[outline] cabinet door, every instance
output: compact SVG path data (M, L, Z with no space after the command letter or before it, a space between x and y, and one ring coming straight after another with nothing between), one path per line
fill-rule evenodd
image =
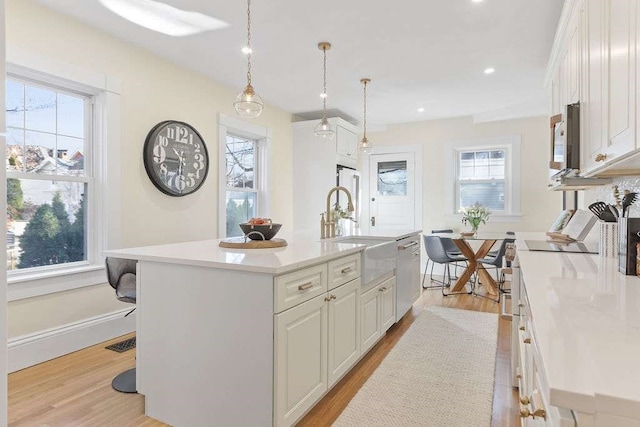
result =
M606 87L605 36L605 2L601 0L586 0L586 13L587 27L585 34L587 41L587 46L584 52L586 59L587 86L585 91L585 95L580 109L586 111L586 120L581 123L581 127L585 126L587 137L581 148L583 165L583 169L587 170L597 166L595 159L599 154L605 154L607 135L606 127L607 113L605 91Z
M338 164L354 168L356 167L356 134L345 128L340 126L336 126L336 151Z
M373 345L381 337L381 322L378 297L379 293L379 286L377 286L364 293L361 297L361 352L364 353L370 349Z
M568 83L567 87L568 91L568 103L580 102L580 65L581 43L581 34L582 28L580 11L578 11L571 23L569 35L567 59L568 61Z
M349 132L348 145L348 155L349 157L354 159L355 162L357 155L358 135L352 132Z
M328 305L328 384L329 388L342 377L356 362L360 355L360 321L359 316L360 294L360 279L355 279L329 292L330 301Z
M349 150L349 136L350 132L346 129L340 126L336 126L336 150L338 155L348 156Z
M396 277L394 276L380 285L379 289L381 324L381 333L385 332L395 323L396 305Z
M326 293L283 312L275 316L275 381L276 393L274 401L276 425L280 426L291 425L311 407L327 391L327 304L325 300Z
M607 40L608 65L609 75L607 80L608 86L608 137L607 160L627 153L635 148L635 30L636 0L607 0L608 11Z

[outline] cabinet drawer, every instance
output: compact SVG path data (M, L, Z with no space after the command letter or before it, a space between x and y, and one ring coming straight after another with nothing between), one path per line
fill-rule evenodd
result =
M327 263L297 271L280 276L276 276L274 280L274 308L276 314L326 292L327 290Z
M332 261L328 262L328 270L329 278L328 285L330 290L361 276L361 254L359 253L348 256Z

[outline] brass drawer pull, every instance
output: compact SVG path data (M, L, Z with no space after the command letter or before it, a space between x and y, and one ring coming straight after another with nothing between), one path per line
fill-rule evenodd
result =
M413 241L405 245L402 245L398 246L398 250L405 250L411 247L415 246L419 244L417 241Z
M527 405L531 404L530 403L529 397L525 396L521 396L520 399L520 403L526 406Z
M387 290L387 288L383 286L384 287L379 288L379 292L383 292Z
M519 325L519 330L521 331L525 331L525 327L526 326L522 325L520 327Z
M351 272L352 270L352 268L351 267L347 267L341 270L341 274L345 274Z
M331 299L331 296L326 296L324 299L325 302L331 301L332 297Z
M606 160L607 156L606 154L597 154L595 158L595 162L601 162Z
M525 397L521 398L521 402L526 399L527 403L531 405L532 409L530 410L527 408L520 408L520 415L522 418L526 418L530 416L534 418L539 417L546 420L546 412L544 408L542 399L538 391L534 390L530 398Z
M531 342L531 338L529 337L525 338L524 338L523 342L526 344L530 344Z
M301 291L303 291L309 289L313 286L312 282L308 282L304 284L298 286L298 290Z

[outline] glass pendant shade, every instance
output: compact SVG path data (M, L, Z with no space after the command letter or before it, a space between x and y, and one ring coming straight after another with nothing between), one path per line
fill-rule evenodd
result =
M263 112L263 99L254 91L253 87L249 84L245 88L237 97L233 105L238 115L244 118L256 118Z
M358 149L361 153L365 154L369 153L371 149L371 145L365 135L361 140L358 145Z
M316 137L326 141L330 141L334 139L335 135L335 131L331 127L330 123L326 117L323 117L316 127L315 126L314 132Z

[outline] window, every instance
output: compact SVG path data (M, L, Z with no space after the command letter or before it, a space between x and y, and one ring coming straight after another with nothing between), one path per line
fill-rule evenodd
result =
M7 264L8 300L12 301L105 283L103 249L120 247L120 193L121 189L120 166L120 79L20 49L7 52L6 99L7 132L6 137L7 232Z
M377 181L377 190L379 195L394 196L407 196L407 161L390 161L388 162L378 162Z
M260 183L259 179L259 156L258 141L227 133L226 143L226 237L240 236L244 234L238 225L258 216Z
M448 154L445 166L445 197L448 211L453 214L457 214L460 208L478 203L490 209L492 213L491 217L492 221L513 222L519 221L520 213L520 161L521 145L520 136L509 136L452 142L448 143Z
M91 95L76 93L38 83L9 76L6 81L6 100L7 140L6 157L7 193L7 230L11 237L11 242L7 242L7 270L19 270L87 261L87 223L85 201L91 191L92 179L87 147L91 145Z
M219 217L219 237L229 237L242 236L243 232L238 225L254 217L268 217L268 200L266 196L266 157L265 152L269 139L269 133L268 129L244 122L238 119L220 115L219 120L219 174L220 180Z
M505 186L506 176L505 171L506 149L496 149L492 150L470 151L458 151L458 207L464 207L479 203L494 212L505 211Z

